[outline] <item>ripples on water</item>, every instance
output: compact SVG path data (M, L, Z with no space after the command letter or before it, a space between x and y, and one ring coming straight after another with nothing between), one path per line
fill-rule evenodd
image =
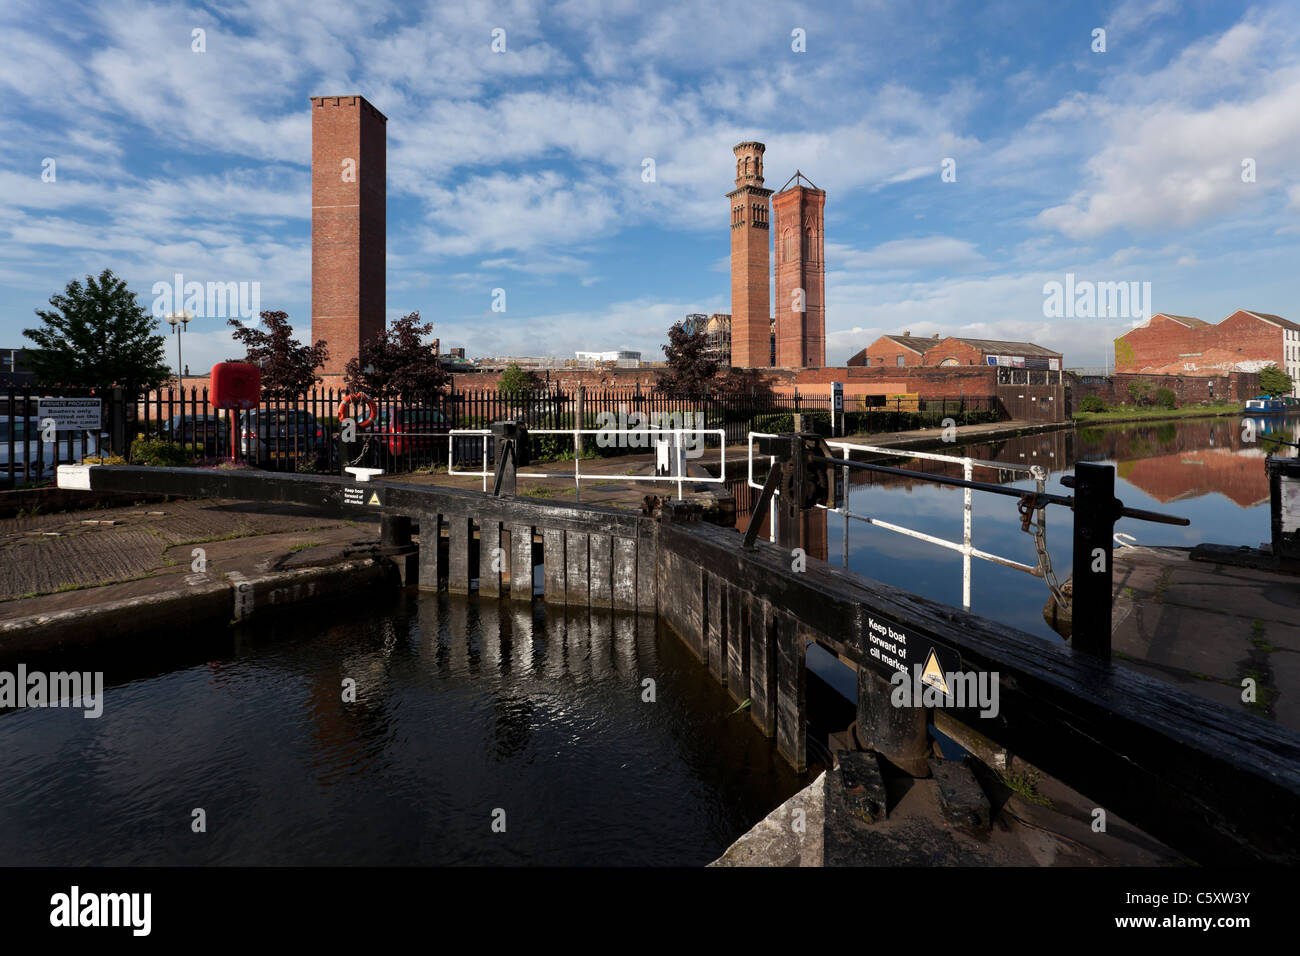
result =
M299 614L224 637L185 660L185 651L159 649L179 659L161 667L151 652L131 663L58 660L46 669L104 668L108 684L102 718L86 719L70 708L0 713L0 747L8 766L0 782L0 861L7 865L152 864L704 864L803 784L675 636L656 629L653 619L424 594L371 614ZM191 813L206 810L207 833L191 832ZM343 679L356 679L356 703L342 702ZM655 679L656 703L642 702L642 679ZM505 809L506 833L492 832L493 810Z

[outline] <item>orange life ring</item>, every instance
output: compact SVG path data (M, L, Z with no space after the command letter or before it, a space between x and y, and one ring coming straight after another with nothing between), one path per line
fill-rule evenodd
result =
M360 428L367 428L374 424L378 414L378 406L374 399L367 396L363 393L357 392L345 396L338 409L338 417L341 422L353 414L353 409L363 404L366 406L367 414L365 418L356 422L356 426Z

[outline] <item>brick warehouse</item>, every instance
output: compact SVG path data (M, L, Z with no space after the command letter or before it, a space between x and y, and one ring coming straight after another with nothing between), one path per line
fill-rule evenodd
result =
M312 97L312 208L311 341L325 339L330 356L322 371L325 376L341 375L348 361L359 353L360 345L375 338L386 326L386 118L362 96Z
M731 272L730 363L739 368L825 366L825 302L824 215L825 193L797 172L773 200L773 191L763 187L764 144L748 140L732 148L736 158L735 188L726 194L730 204ZM770 302L772 226L776 225L776 307L774 316ZM772 355L773 324L775 328L776 354Z
M1120 372L1193 376L1216 376L1235 371L1256 372L1273 363L1300 383L1300 324L1267 313L1238 310L1217 324L1210 324L1198 318L1160 313L1115 341L1116 370Z

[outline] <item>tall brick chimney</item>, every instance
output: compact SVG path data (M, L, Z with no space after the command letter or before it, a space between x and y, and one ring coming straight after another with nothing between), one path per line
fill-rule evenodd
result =
M771 367L770 256L769 208L772 190L763 188L762 166L765 144L750 141L738 144L732 149L737 159L735 189L727 195L731 205L731 363L735 367Z
M312 233L311 340L326 339L330 354L323 373L340 375L363 343L375 338L385 328L386 184L386 117L360 95L312 98Z
M776 194L772 202L775 223L776 263L775 271L776 365L789 368L825 366L825 298L824 219L825 191L818 189L797 171L791 180L796 184ZM803 290L803 312L797 311L796 290Z

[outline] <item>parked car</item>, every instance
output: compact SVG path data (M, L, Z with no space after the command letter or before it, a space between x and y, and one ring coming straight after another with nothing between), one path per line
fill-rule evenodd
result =
M12 462L16 482L21 480L25 469L29 478L53 476L59 463L79 463L84 457L98 455L109 440L108 432L57 431L57 441L50 442L44 441L39 421L35 416L12 418L8 415L0 415L0 480L8 482L9 468ZM14 432L12 444L9 437L12 419Z
M446 450L445 438L452 428L451 420L439 409L392 406L381 409L375 428L377 437L381 439L390 455L398 455L431 451L435 447Z
M256 409L241 412L239 420L239 454L254 463L267 464L279 461L294 462L311 461L319 467L327 466L329 459L329 439L313 414L299 409Z
M200 446L204 454L210 456L225 455L229 447L229 425L223 416L207 414L178 414L162 422L157 429L156 436L169 441Z

